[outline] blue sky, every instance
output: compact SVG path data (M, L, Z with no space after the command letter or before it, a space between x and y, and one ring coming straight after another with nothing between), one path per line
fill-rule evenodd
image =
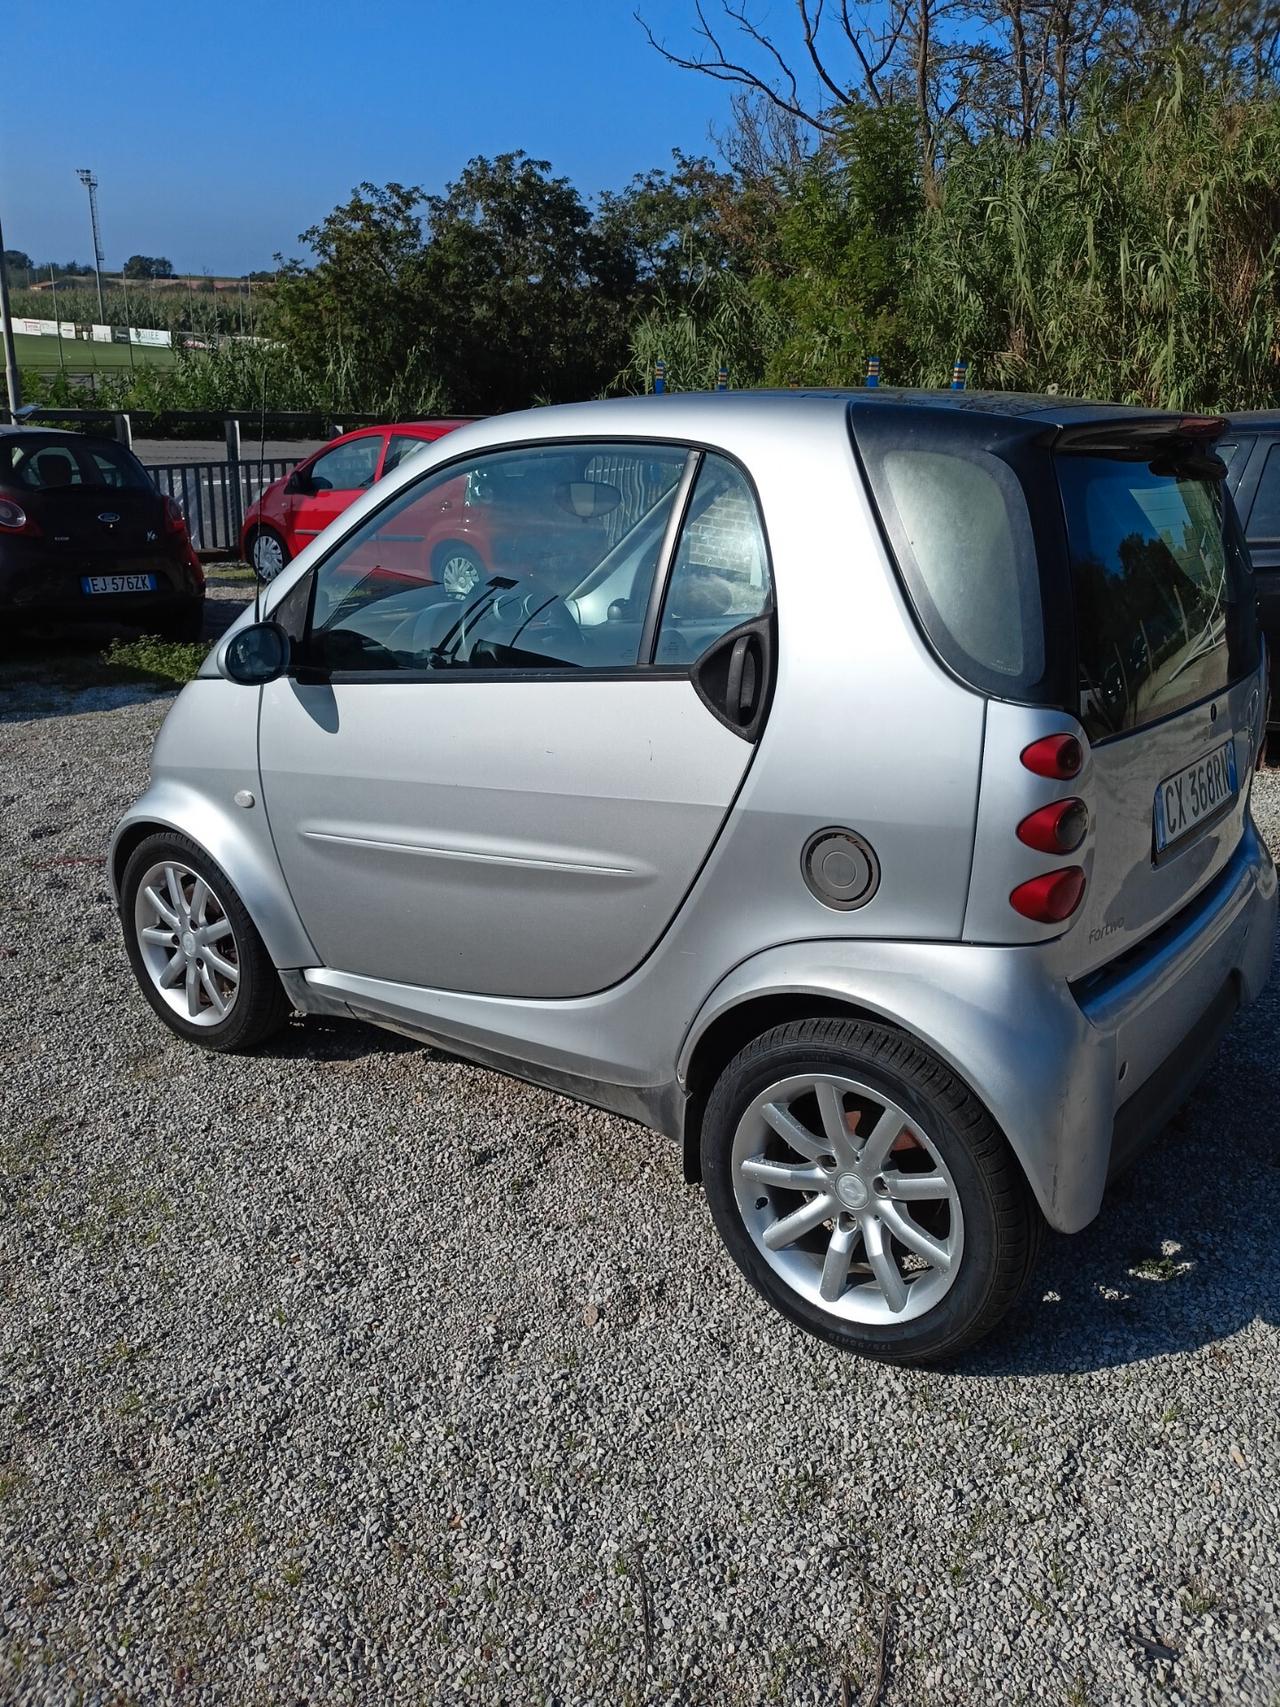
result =
M6 244L44 258L91 260L87 200L74 169L90 165L98 175L104 251L111 269L133 252L168 255L179 270L234 272L270 266L274 252L298 253L297 234L332 208L359 181L396 179L438 189L472 156L524 147L587 191L620 187L636 171L669 162L671 148L707 151L709 124L724 125L729 93L709 79L668 66L648 45L632 16L634 0L233 0L200 7L157 0L63 0L10 12L5 29L10 89L0 114L0 212ZM687 43L692 0L643 0L656 32Z

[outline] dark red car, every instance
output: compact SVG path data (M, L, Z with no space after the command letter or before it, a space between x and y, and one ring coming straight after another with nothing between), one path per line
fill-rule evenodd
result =
M367 427L340 436L298 464L289 474L268 486L246 513L241 534L241 553L263 580L270 580L375 481L392 471L412 451L467 423L463 418ZM467 573L464 566L443 561L433 567L439 579L448 567L454 579Z

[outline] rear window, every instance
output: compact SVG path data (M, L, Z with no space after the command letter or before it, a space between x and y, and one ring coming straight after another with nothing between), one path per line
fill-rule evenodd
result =
M32 492L77 487L150 490L150 479L131 453L114 443L69 437L65 438L0 436L0 483Z
M1258 650L1252 575L1234 512L1220 479L1156 462L1080 454L1055 459L1064 506L1076 615L1080 719L1093 740L1156 722L1219 691L1257 666Z

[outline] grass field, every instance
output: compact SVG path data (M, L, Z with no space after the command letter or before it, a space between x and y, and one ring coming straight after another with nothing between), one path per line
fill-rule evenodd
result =
M83 373L93 370L116 371L131 365L173 365L177 358L171 348L126 345L122 343L99 343L78 339L61 341L62 358L69 373ZM15 332L14 339L19 368L31 371L57 372L62 364L59 355L59 339Z

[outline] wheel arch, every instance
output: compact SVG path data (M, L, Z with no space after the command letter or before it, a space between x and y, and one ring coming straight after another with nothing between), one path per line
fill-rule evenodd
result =
M742 999L716 1015L698 1035L687 1058L684 1075L687 1098L682 1139L684 1177L688 1183L700 1183L702 1174L700 1150L703 1118L714 1084L735 1055L756 1037L782 1024L814 1017L870 1021L890 1029L905 1030L875 1010L859 1003L815 992L780 991L759 993Z
M114 897L119 904L125 867L136 848L151 834L178 833L194 843L221 868L252 920L277 970L319 965L318 956L295 909L272 849L267 852L240 827L193 791L172 783L159 783L149 790L118 826L108 853L108 872Z
M484 557L473 543L461 537L448 536L431 549L431 565L433 574L442 568L446 557L456 552L467 554L483 571L486 566Z
M241 548L245 561L252 563L252 551L257 536L263 534L271 535L280 543L284 559L283 567L287 567L293 559L287 537L281 528L274 523L265 520L260 516L246 522L242 531Z
M1111 1148L1115 1072L1114 1043L1090 1027L1063 981L1047 977L1032 951L959 945L850 942L799 943L772 949L738 966L708 995L681 1048L676 1079L686 1098L681 1132L686 1178L698 1179L702 1120L712 1083L744 1043L775 1025L806 1017L858 1019L901 1032L937 1057L968 1089L1006 1138L1048 1223L1058 1231L1074 1232L1091 1222L1101 1205Z

